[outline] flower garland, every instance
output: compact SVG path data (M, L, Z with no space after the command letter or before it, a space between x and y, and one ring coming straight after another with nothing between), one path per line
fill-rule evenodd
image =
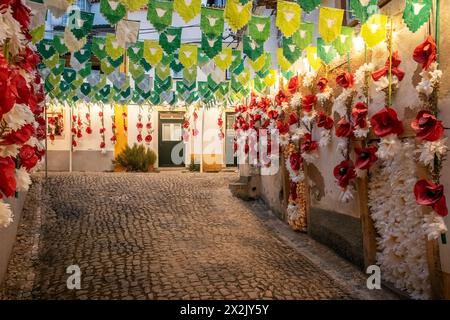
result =
M144 140L143 137L142 132L144 125L143 127L142 118L142 106L139 106L138 120L136 124L136 127L138 131L137 137L136 138L138 143L144 142L142 141Z
M93 131L92 131L91 114L91 105L89 104L87 104L87 108L88 110L86 114L85 113L86 123L86 131L85 129L86 134L91 135Z
M99 132L101 137L101 141L99 146L102 154L106 153L106 138L105 134L106 132L104 116L104 106L105 105L101 104L101 111L99 111L99 116L101 124L101 129L100 127Z
M149 105L147 112L146 132L145 141L145 142L148 146L149 145L153 139L152 134L153 132L151 118L152 114L152 110L150 106Z
M330 144L331 140L331 132L334 125L334 121L329 111L330 107L334 104L333 97L333 89L329 86L329 82L327 78L321 77L317 83L317 87L319 92L317 95L318 104L321 106L322 110L318 114L316 118L316 125L320 130L320 134L319 147L325 147Z
M111 107L113 110L113 112L111 116L112 123L111 127L112 135L110 139L110 140L112 144L116 144L117 140L116 129L117 129L115 121L116 120L116 116L113 108L111 105Z
M45 154L45 148L42 142L46 135L46 122L43 116L45 99L42 81L39 74L35 71L40 59L30 46L29 41L31 37L28 31L31 10L20 0L0 4L0 141L0 227L7 227L13 220L12 211L8 203L4 202L4 198L13 197L19 192L28 190L31 183L30 174Z

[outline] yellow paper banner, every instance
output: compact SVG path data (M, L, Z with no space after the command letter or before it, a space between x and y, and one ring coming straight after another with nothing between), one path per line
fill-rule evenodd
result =
M301 8L298 3L279 0L277 3L277 10L276 25L279 29L282 34L286 37L290 37L299 29L301 20Z
M199 15L201 8L201 0L174 0L174 4L173 5L174 9L180 16L184 21L186 23L188 22L198 15Z
M232 62L232 48L223 48L221 53L220 53L214 57L214 60L217 67L224 71L229 68Z
M245 5L240 3L239 0L227 0L225 7L224 14L225 19L232 30L236 32L241 29L246 25L247 25L251 17L251 12L253 4L252 1L248 1Z
M269 87L274 86L276 84L277 76L277 71L275 70L270 70L270 72L264 79L265 84Z
M253 70L256 72L260 71L264 66L266 62L267 55L266 54L262 54L260 57L253 61L254 60L249 59L249 62Z
M387 34L386 25L387 27L388 17L385 15L376 14L371 16L361 28L361 35L368 47L374 47L385 39Z
M179 60L182 65L186 68L190 68L195 65L197 65L197 49L198 51L197 45L193 44L183 44L180 46L179 55Z
M308 48L307 46L307 58L309 65L313 68L311 69L317 70L320 68L321 64L322 63L320 58L318 56L317 51L317 47L313 46L309 46Z
M289 70L291 66L290 62L286 59L283 53L283 49L282 48L278 48L277 51L277 56L278 64L283 71L287 71Z
M144 58L151 66L155 66L156 65L162 60L163 52L163 51L157 40L144 40L144 45L143 54Z
M321 36L326 43L330 43L334 41L341 33L344 11L345 10L340 9L321 7L320 10L318 31Z

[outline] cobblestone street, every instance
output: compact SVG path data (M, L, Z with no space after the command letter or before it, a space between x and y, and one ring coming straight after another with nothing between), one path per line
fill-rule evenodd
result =
M368 299L395 298L383 290L370 291L365 288L366 276L354 267L305 235L293 232L259 202L246 202L233 198L227 184L238 177L233 173L206 174L173 172L162 172L158 174L96 173L50 174L45 185L43 175L37 175L27 198L16 245L9 265L7 278L1 293L3 299L261 299ZM68 290L66 284L67 276L66 267L77 264L81 269L81 290Z

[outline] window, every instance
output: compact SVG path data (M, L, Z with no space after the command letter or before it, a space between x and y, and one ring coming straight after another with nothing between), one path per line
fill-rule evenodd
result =
M181 141L182 137L182 131L181 124L179 123L164 123L166 124L162 124L162 141Z

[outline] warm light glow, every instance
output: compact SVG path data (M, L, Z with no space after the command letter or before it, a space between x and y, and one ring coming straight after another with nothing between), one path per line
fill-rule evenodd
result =
M360 52L364 50L365 44L363 38L360 36L358 36L353 38L353 48L356 52Z

